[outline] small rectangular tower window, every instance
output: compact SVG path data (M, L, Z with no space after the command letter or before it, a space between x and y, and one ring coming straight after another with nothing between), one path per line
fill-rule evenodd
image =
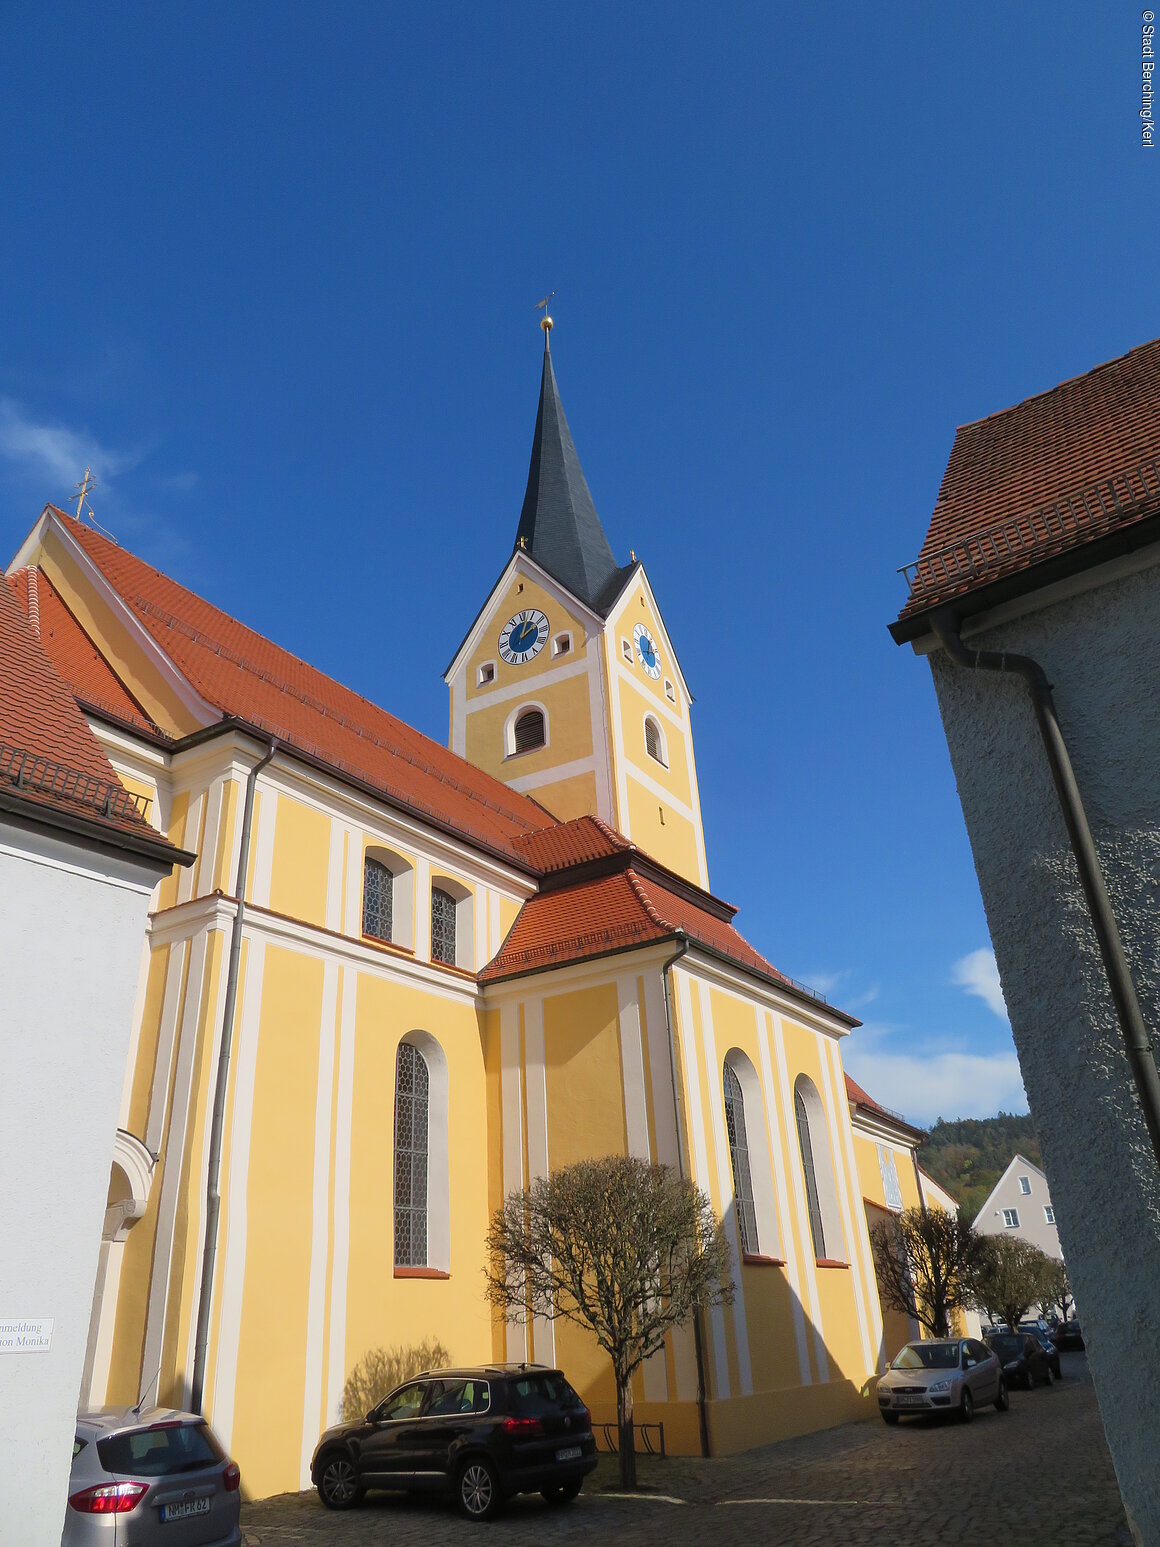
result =
M666 678L664 684L665 694L669 701L676 703L676 697L674 684L670 680Z
M622 654L625 660L631 664L633 659L632 651L632 647L629 640L622 638L621 644L622 646Z
M495 679L496 668L494 662L488 662L483 664L478 668L477 679L477 685L481 687L492 683Z
M565 632L554 637L552 644L552 656L555 657L564 655L570 652L572 647L571 633Z

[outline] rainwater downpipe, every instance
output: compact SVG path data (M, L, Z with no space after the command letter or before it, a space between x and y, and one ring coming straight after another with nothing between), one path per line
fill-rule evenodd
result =
M677 1154L679 1175L686 1180L683 1141L685 1127L676 1069L674 1023L671 1006L670 971L676 962L689 951L691 943L683 933L678 931L679 948L663 967L662 976L675 1118L677 1123ZM705 1375L700 1311L694 1311L693 1332L697 1379L697 1401L701 1455L707 1458L710 1454L709 1437L707 1420Z
M961 640L958 622L949 609L939 609L931 618L932 629L952 660L966 668L1018 674L1026 681L1097 941L1134 1083L1156 1160L1160 1166L1160 1077L1100 865L1075 775L1056 713L1051 686L1041 665L1026 655L973 649Z
M247 778L235 894L237 900L231 938L225 999L220 1036L218 1065L212 1113L206 1199L206 1224L203 1257L199 1288L196 1336L191 1389L191 1410L200 1415L202 1411L220 1208L220 1168L229 1067L233 1035L245 901L245 891L256 784L258 776L272 760L278 747L278 740L271 740L265 754L251 769Z

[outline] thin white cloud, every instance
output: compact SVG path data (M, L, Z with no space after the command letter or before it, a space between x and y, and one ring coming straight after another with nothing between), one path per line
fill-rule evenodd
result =
M918 1123L931 1124L939 1117L990 1117L1001 1111L1026 1112L1027 1102L1014 1049L985 1054L955 1052L913 1053L887 1053L857 1046L853 1039L843 1048L843 1061L851 1076L879 1102Z
M880 992L880 984L872 983L861 993L853 997L844 999L842 1008L854 1012L866 1007L873 1003L878 999Z
M1009 1021L994 953L991 948L982 948L972 952L956 961L952 967L951 982L970 995L980 998L995 1015L1004 1022Z
M843 983L849 977L849 969L833 972L815 972L808 974L804 980L808 987L827 997Z
M140 453L115 451L102 445L90 431L33 419L16 399L0 398L0 455L30 477L50 482L45 495L60 499L81 479L87 466L100 483L130 469L140 461Z

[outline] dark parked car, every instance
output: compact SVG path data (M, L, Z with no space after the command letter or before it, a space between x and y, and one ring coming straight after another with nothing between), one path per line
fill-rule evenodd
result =
M1058 1324L1052 1335L1056 1348L1063 1351L1082 1350L1086 1347L1080 1325L1077 1320L1070 1320L1065 1323Z
M1001 1362L1008 1385L1022 1384L1029 1390L1037 1380L1052 1385L1055 1377L1048 1351L1038 1337L1021 1331L993 1333L984 1340Z
M584 1476L597 1465L589 1410L558 1369L523 1364L429 1372L397 1388L363 1418L343 1422L322 1434L311 1462L311 1477L325 1506L342 1510L358 1503L367 1489L451 1492L463 1514L478 1521L491 1517L510 1494L539 1491L550 1504L568 1503L579 1494Z
M1053 1376L1056 1380L1061 1379L1061 1365L1058 1348L1053 1340L1051 1329L1047 1328L1044 1323L1028 1321L1020 1323L1020 1330L1036 1338L1044 1348L1048 1356L1049 1363Z

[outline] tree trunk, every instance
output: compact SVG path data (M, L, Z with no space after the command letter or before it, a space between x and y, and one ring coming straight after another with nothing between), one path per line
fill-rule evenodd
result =
M625 1489L635 1489L637 1481L636 1472L635 1442L631 1378L622 1378L618 1372L616 1376L618 1419L618 1443L620 1482Z

